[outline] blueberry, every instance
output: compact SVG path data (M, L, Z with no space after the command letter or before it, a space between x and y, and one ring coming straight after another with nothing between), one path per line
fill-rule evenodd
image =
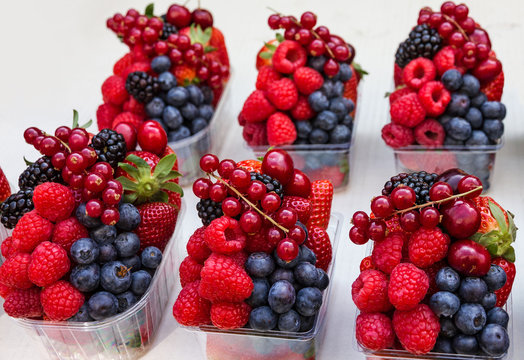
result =
M277 325L278 320L278 316L270 307L266 306L262 306L256 308L251 311L249 318L249 323L250 327L256 330L269 330L274 329Z
M262 252L257 252L249 255L245 263L245 268L249 275L256 277L265 277L269 275L274 271L275 267L275 263L273 259L269 254Z
M81 238L73 243L70 249L70 253L72 258L76 263L81 264L89 264L93 262L98 259L99 253L99 247L97 243L90 238Z
M306 246L301 244L299 252L299 261L302 262L307 262L313 265L317 264L316 263L316 256L314 252Z
M324 110L317 115L313 122L314 127L319 128L323 130L329 131L333 129L334 129L338 122L337 117L334 113L328 110Z
M330 131L330 143L334 144L349 143L351 140L351 132L350 128L345 125L341 124L337 125L336 125L334 129Z
M293 271L288 269L282 268L278 268L270 275L269 280L270 284L272 285L278 281L283 280L285 280L292 284L296 283L295 282Z
M131 272L135 272L141 269L141 261L139 256L137 255L132 255L134 256L120 258L119 261L121 261Z
M112 294L105 291L101 291L96 293L91 296L88 302L88 310L89 314L93 319L98 320L102 320L116 314L118 310L118 301L116 297Z
M326 289L328 287L329 283L329 278L327 274L323 269L317 268L318 277L317 280L316 284L314 286L318 288L318 289L322 291Z
M337 117L338 120L343 120L344 116L348 114L348 109L346 101L344 101L342 97L333 98L330 102L329 110L334 113Z
M486 323L489 324L497 324L502 326L506 329L509 322L509 316L507 312L503 309L500 307L495 307L487 312L487 319Z
M116 295L116 296L118 303L118 313L121 313L125 311L136 303L138 299L137 298L134 293L130 291L126 291L126 292Z
M453 117L449 115L444 114L437 118L437 121L443 126L445 126Z
M118 294L123 292L129 289L132 280L131 273L125 265L119 261L113 261L103 265L101 270L101 274L100 283L103 289L110 292L114 294Z
M313 327L315 323L316 316L315 315L311 316L304 316L300 315L301 321L301 326L299 331L301 332L305 332L310 331Z
M135 295L140 296L144 294L147 290L148 289L152 279L152 277L148 272L143 270L140 270L133 273L132 274L132 280L131 284L130 289Z
M199 117L203 118L207 121L209 122L212 118L214 114L214 110L212 106L207 104L205 104L200 106L199 107Z
M318 90L310 94L308 98L308 101L312 109L316 112L320 112L324 110L327 110L329 106L329 101L322 91Z
M86 210L86 205L85 203L81 203L77 208L75 214L76 217L81 224L88 228L93 228L98 227L103 224L99 218L93 218L87 215Z
M204 118L196 117L192 122L190 127L191 133L193 135L201 131L206 128L208 124L206 120Z
M480 108L480 110L485 118L502 120L504 118L505 114L505 108L502 103L495 101L486 101Z
M154 97L150 102L146 104L145 109L146 114L148 117L157 118L161 118L165 105L164 101L159 97Z
M145 267L152 269L156 269L161 262L162 260L162 252L157 248L153 246L150 246L145 248L142 252L141 257L142 265Z
M154 121L161 125L161 126L164 130L165 132L166 130L166 134L169 130L169 129L165 122L164 122L162 118L151 118L150 120Z
M472 107L479 108L487 101L487 96L483 93L482 92L470 99L470 103Z
M162 73L158 76L158 81L160 85L161 90L162 90L166 92L177 85L177 81L175 76L171 73L167 71Z
M447 135L457 140L463 141L468 139L471 135L472 131L471 124L464 119L459 117L453 117L449 122L444 125Z
M87 302L85 302L74 316L68 319L67 321L72 322L89 322L95 320L90 316L89 315Z
M500 108L501 106L500 113L500 120L503 120L506 116L506 106L502 103L500 103Z
M455 69L452 69L445 71L441 78L441 80L445 88L450 91L455 91L459 89L463 84L462 74L457 70Z
M73 268L71 272L70 279L71 284L79 290L83 292L90 292L95 290L98 288L100 281L100 268L98 264L94 263L93 264L83 265L78 265Z
M201 90L195 85L190 85L186 87L189 93L189 101L195 105L197 106L201 105L204 101L204 96Z
M114 246L110 244L101 244L99 248L99 255L98 262L101 264L116 260L118 256L117 252Z
M352 128L353 124L353 117L349 114L347 114L342 121L339 122L339 124L347 126L350 130Z
M198 107L190 102L188 102L180 108L181 113L185 120L192 120L198 117Z
M350 99L343 97L341 97L342 101L345 103L349 113L353 112L353 111L355 107L354 102Z
M171 131L168 134L168 141L171 142L176 142L182 140L191 136L191 131L185 126L180 126L177 130Z
M103 225L92 231L90 233L90 237L94 240L100 245L113 243L117 235L117 231L115 226L107 225Z
M171 105L176 107L180 107L184 105L188 101L189 97L189 91L185 88L181 86L180 86L173 88L167 92L166 98L166 102Z
M495 293L491 292L489 293L487 293L482 299L480 303L484 308L487 311L495 307L497 301L497 297Z
M175 107L169 105L165 107L162 116L164 124L165 123L169 130L174 130L176 129L183 124L184 119L183 119L182 115L179 110Z
M451 99L446 109L447 114L454 116L458 116L462 117L466 115L470 106L470 102L469 98L466 94L460 93L451 93Z
M482 146L489 145L489 140L487 136L483 131L479 130L473 130L471 135L469 139L465 141L465 145L470 146Z
M455 353L455 352L452 346L452 342L449 338L439 337L438 337L434 346L432 350L431 349L432 352L441 353Z
M435 278L436 284L439 289L443 291L455 292L459 288L460 284L460 276L455 270L450 267L444 267L438 271Z
M344 84L340 81L336 81L333 85L333 96L331 97L342 97L344 92Z
M283 280L279 280L272 285L269 291L268 297L268 301L269 305L273 311L279 314L285 313L291 309L295 303L296 297L295 290L290 282Z
M127 232L123 232L117 236L114 242L115 247L119 256L122 257L129 257L136 254L140 248L140 242L139 237L135 233Z
M260 306L267 305L267 300L270 287L268 280L264 278L253 278L252 280L254 285L253 290L249 298L245 300L247 304L254 308Z
M308 66L312 68L321 73L323 72L323 68L326 61L326 58L323 56L316 56L314 57L310 57L308 61Z
M295 307L298 313L304 316L312 316L316 314L319 310L322 304L322 294L320 290L316 288L312 287L305 287L298 292L296 296L296 302Z
M474 76L470 74L466 74L462 77L463 83L463 84L460 89L460 91L464 93L470 97L470 98L474 97L479 93L480 89L480 84L477 78Z
M479 343L482 350L486 353L491 356L500 356L507 352L509 347L510 343L509 337L505 328L497 324L487 324L481 332L478 338Z
M295 332L299 331L300 329L301 323L300 316L297 312L293 310L289 310L289 311L280 315L278 319L278 328L280 331Z
M318 274L315 266L308 262L300 262L294 269L294 274L296 281L300 284L304 286L315 286L318 280Z
M483 278L483 279L487 286L490 291L494 291L498 290L504 286L506 282L507 278L506 272L498 265L492 264L487 274Z
M204 104L212 104L214 98L214 94L212 89L208 86L203 86L202 85L201 90L204 96Z
M301 139L307 139L313 128L310 122L308 121L297 121L294 123L296 128L297 133L297 137Z
M158 56L152 59L151 64L151 69L157 73L158 74L165 72L169 70L171 66L171 62L169 57L165 55L161 55L163 56Z
M478 108L471 107L465 117L465 120L468 121L473 129L478 129L482 127L483 117L481 112Z
M478 342L476 337L469 335L459 334L453 338L452 343L453 348L457 354L463 354L476 355L480 350Z
M298 263L300 259L299 260L299 256L298 256L294 259L288 262L285 261L279 258L275 250L273 254L275 260L277 265L282 268L289 269L294 268Z
M466 302L475 303L479 303L486 294L487 294L488 290L486 283L480 278L476 277L467 277L462 280L458 293L461 298Z
M486 322L486 314L484 308L479 304L467 303L463 303L460 307L455 316L454 319L456 327L463 333L467 335L473 335L480 331L484 326Z
M352 71L350 65L346 63L341 63L343 64L340 64L338 76L339 76L340 81L345 82L346 82L351 79L352 75Z
M451 338L455 336L458 332L458 331L452 319L450 318L445 317L441 317L440 320L440 335L445 336L443 337Z
M320 89L321 92L329 99L335 96L335 93L334 88L335 82L331 80L325 80L321 88Z
M486 119L483 126L483 131L485 132L489 139L495 142L499 140L502 136L504 131L504 124L499 120Z
M293 144L296 145L305 145L309 144L309 141L307 139L299 138L297 136L297 138Z
M464 145L464 141L456 140L450 137L451 136L446 136L444 141L444 145L451 146L460 146Z
M429 302L429 305L432 311L438 316L445 316L450 317L454 315L458 310L460 306L460 299L454 294L450 292L446 291L439 291L432 295Z
M141 219L140 214L137 208L133 204L124 202L119 205L119 212L120 216L119 220L116 224L117 228L124 231L131 231L135 229L140 223Z

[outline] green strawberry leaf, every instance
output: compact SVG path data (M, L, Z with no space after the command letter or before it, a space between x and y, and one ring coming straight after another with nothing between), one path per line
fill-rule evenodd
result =
M160 182L166 182L177 178L182 176L182 174L177 171L173 170L171 170L167 175L158 177L157 180Z
M88 128L92 125L93 121L91 118L89 121L79 126L81 128L87 129Z
M168 203L169 199L169 198L168 194L163 191L157 191L152 197L150 201L153 202L159 202Z
M26 165L29 166L33 164L35 163L33 162L32 162L26 159L25 155L23 158L23 159Z
M486 247L486 248L489 252L491 254L496 254L498 250L498 248L497 244L491 244Z
M79 115L77 110L73 109L73 122L72 129L80 127L79 126Z
M129 191L133 191L137 190L138 186L138 184L134 182L123 176L121 176L116 179L116 180L120 182L125 190Z
M140 177L140 173L138 169L130 164L119 162L117 166L128 174L134 179L138 179Z
M500 239L500 235L498 231L492 231L488 233L480 237L480 238L477 242L486 247L494 243L498 244L498 240Z
M137 199L137 193L133 192L132 193L128 193L124 194L124 202L131 203L135 203L135 202Z
M211 38L213 29L209 27L204 30L203 31L200 25L196 25L193 23L190 27L189 31L189 35L191 40L191 44L198 43L204 45L204 46L208 44Z
M171 154L162 158L158 163L155 168L153 175L153 177L161 177L166 176L169 174L173 167L176 161L176 156L175 154Z
M384 98L388 98L392 93L393 92L387 92L384 94Z
M369 73L365 70L362 67L359 63L353 62L352 63L353 67L355 70L359 75L361 79L363 79L365 75L369 75Z
M205 54L216 51L218 49L212 46L205 46L204 49L204 53L207 53Z
M513 263L514 263L516 259L515 255L515 251L513 247L510 246L502 256L507 260Z
M485 234L483 234L478 232L476 233L472 236L471 235L470 239L476 242L480 242L481 237Z
M513 218L514 220L514 214L513 214L509 211L507 211L508 216L509 230L511 236L511 240L512 242L516 241L516 233L518 229L515 224Z
M145 15L149 18L153 17L154 15L154 3L151 3L147 5L145 9Z
M285 40L284 36L280 33L277 32L275 35L276 38L279 43L283 42Z
M489 201L489 207L493 216L497 222L499 226L499 228L502 233L506 233L508 230L508 225L507 227L505 216L501 209L496 205L493 202Z
M143 159L133 154L131 154L126 157L126 159L136 165L138 170L139 170L141 176L144 177L150 175L151 168L147 162Z
M273 53L271 52L265 51L261 53L260 53L259 57L263 59L272 59L273 55Z
M173 182L167 182L163 184L162 183L161 189L162 189L178 193L183 196L183 190L180 185L177 184Z
M277 46L273 44L266 42L265 44L264 42L265 48L266 46L269 50L274 51L277 49Z

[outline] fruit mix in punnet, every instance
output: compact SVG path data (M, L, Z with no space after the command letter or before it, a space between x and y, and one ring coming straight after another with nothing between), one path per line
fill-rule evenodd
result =
M2 224L14 232L1 243L2 256L7 260L0 266L0 294L5 300L3 310L12 317L50 320L84 322L104 319L125 311L136 303L148 289L157 268L162 259L162 252L174 231L181 202L182 191L178 184L176 156L166 145L166 134L157 123L144 123L138 134L138 143L143 147L137 152L137 133L121 134L107 128L94 135L86 130L90 123L78 126L78 115L75 110L73 127L59 126L52 135L32 126L24 132L24 139L43 155L24 170L17 180L20 190L7 198L0 206ZM157 138L163 134L163 143Z
M267 152L263 160L246 160L236 163L231 159L220 160L214 155L208 154L202 157L200 164L207 177L196 180L193 185L194 194L201 199L197 205L198 215L204 225L196 230L187 243L188 256L182 261L179 272L182 289L173 307L173 315L180 324L188 326L213 325L221 329L235 329L247 326L256 330L277 330L289 332L303 332L311 330L323 300L323 292L329 285L327 271L332 259L332 246L326 230L329 222L333 188L329 181L310 181L302 172L294 168L293 161L286 151L275 149Z
M515 253L512 244L517 236L512 214L505 210L491 197L480 196L482 189L480 180L457 169L452 169L439 175L426 173L400 173L386 182L381 195L371 200L371 214L361 211L354 212L349 237L355 244L366 244L370 238L373 242L371 255L363 259L360 266L361 273L352 285L352 298L360 312L356 321L356 337L360 345L368 351L378 351L386 349L406 350L415 354L433 352L493 356L501 356L508 351L511 342L507 330L509 317L505 306L511 291L515 275Z

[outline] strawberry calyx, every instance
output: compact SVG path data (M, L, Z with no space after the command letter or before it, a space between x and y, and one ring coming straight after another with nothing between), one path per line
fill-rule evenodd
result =
M212 52L218 50L214 47L209 45L209 42L212 36L213 28L209 27L203 30L199 24L192 23L189 29L189 35L191 42L191 44L198 43L202 44L204 47L204 52L207 53Z

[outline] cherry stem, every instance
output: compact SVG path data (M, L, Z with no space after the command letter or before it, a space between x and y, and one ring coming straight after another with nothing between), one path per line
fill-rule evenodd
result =
M49 134L45 132L41 132L43 133L43 135L54 138L60 142L70 153L72 152L70 146L69 148L68 144L63 141L59 138L53 135Z
M446 21L447 21L453 24L464 37L467 40L465 41L470 41L470 39L466 32L461 27L456 21L447 15L442 13L442 15Z
M289 230L279 224L273 219L262 211L256 205L251 202L245 197L234 187L229 184L221 178L217 176L212 173L208 173L208 174L222 183L229 189L230 189L238 196L243 200L251 207L255 210L261 215L268 220L274 225L286 233L290 231Z

